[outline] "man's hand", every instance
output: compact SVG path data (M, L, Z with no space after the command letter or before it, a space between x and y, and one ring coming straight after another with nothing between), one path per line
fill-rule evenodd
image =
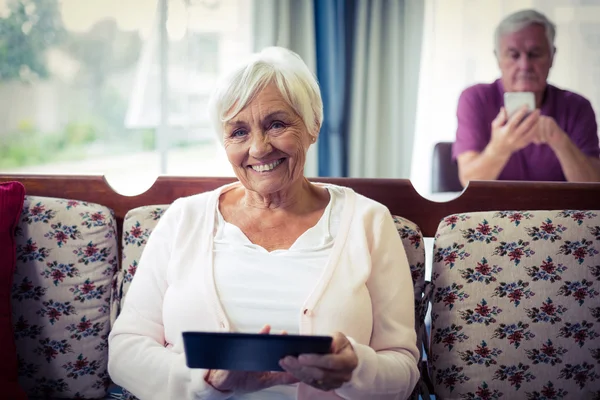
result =
M568 134L560 127L552 117L546 116L540 116L536 129L538 137L538 144L545 144L549 146L557 157L567 181L572 182L600 182L600 160L596 157L590 157L581 151L570 138Z
M507 121L507 113L503 106L499 113L492 123L492 130L490 143L488 145L490 151L499 156L508 157L514 152L519 150L538 140L538 129L537 125L540 118L540 112L538 108L527 115L528 109L525 105L509 119Z
M567 134L561 129L553 118L548 116L540 116L536 127L537 133L537 139L536 144L548 144L555 152L565 147L568 141L570 140Z

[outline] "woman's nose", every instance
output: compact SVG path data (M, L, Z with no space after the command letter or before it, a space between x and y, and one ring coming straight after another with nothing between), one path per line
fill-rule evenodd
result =
M272 151L272 147L270 141L269 135L262 133L254 134L251 139L250 154L253 158L259 159L268 154Z

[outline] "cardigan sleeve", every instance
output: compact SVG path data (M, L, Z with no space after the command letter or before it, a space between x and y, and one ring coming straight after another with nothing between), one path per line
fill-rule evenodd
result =
M182 201L176 201L167 210L152 233L142 254L137 271L126 297L123 310L117 319L109 336L109 373L113 381L141 399L223 399L232 396L216 390L205 382L204 377L207 371L199 369L191 369L187 367L184 353L178 353L165 347L165 338L163 322L163 299L168 286L167 271L171 254L171 248L182 217Z
M410 395L420 376L418 368L419 351L416 345L417 339L414 327L414 309L413 288L409 265L403 245L396 230L390 212L386 209L373 216L373 228L371 242L371 270L367 285L372 302L373 328L369 346L361 344L349 337L358 358L358 364L350 381L335 391L338 395L346 399L405 399Z

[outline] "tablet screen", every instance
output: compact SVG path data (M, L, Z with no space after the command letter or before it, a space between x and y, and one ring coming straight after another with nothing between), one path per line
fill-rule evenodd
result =
M332 336L294 335L252 334L242 333L204 332L183 332L184 348L186 356L186 361L189 368L236 370L251 371L279 371L283 370L278 364L281 359L289 355L296 356L303 354L328 354L331 350Z

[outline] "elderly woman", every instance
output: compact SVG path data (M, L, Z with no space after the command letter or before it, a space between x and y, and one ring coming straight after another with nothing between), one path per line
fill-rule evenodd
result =
M452 155L457 159L461 183L465 186L469 180L514 180L600 182L600 153L597 124L594 111L589 101L580 95L548 84L547 80L556 52L554 44L556 33L555 25L544 15L534 10L522 10L506 17L498 26L495 33L495 53L502 77L491 84L477 84L466 89L460 96L457 113L458 126ZM535 99L535 111L523 108L511 116L507 115L503 98L504 92L533 92Z
M299 56L283 48L267 48L220 81L210 100L210 113L239 182L218 189L175 201L159 222L148 241L122 311L111 331L109 369L112 380L142 399L293 399L297 398L402 399L409 396L419 377L413 306L412 283L406 256L389 211L384 206L343 187L308 182L303 173L307 150L316 141L323 119L321 94L317 82ZM249 372L188 369L183 351L182 331L220 331L330 335L334 338L330 355L305 354L280 360L284 372Z

